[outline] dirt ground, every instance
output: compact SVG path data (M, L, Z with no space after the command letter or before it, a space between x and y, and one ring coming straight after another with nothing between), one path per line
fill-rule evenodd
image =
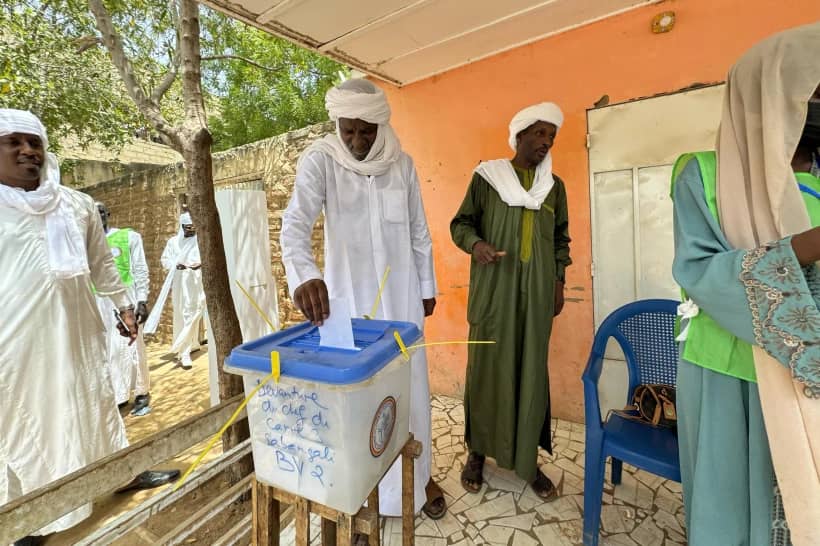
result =
M167 351L166 344L148 344L148 353L151 378L152 412L145 416L135 417L129 414L130 406L121 410L129 439L132 443L210 408L207 346L203 346L203 350L194 354L194 368L185 371ZM228 487L225 475L218 475L203 487L187 495L178 502L113 544L125 546L141 546L157 543L161 537L202 506L213 496ZM71 545L164 489L163 488L122 494L112 494L96 499L92 516L77 526L62 533L50 536L46 542L47 546L66 546ZM187 539L185 543L213 543L208 537L218 536L217 529L227 529L248 513L251 503L247 501L231 507L230 513L210 521L203 531ZM177 469L184 472L204 448L205 441L155 468L157 469ZM221 455L221 446L218 442L203 463Z

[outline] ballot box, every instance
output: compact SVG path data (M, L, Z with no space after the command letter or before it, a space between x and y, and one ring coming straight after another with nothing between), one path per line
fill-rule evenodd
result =
M396 331L406 346L419 342L421 334L416 324L381 320L352 319L354 350L320 346L319 328L304 323L236 347L226 360L225 371L243 375L247 395L271 373L271 352L279 352L281 376L278 382L268 380L247 405L256 475L259 481L349 514L356 513L409 438L411 366L395 337Z

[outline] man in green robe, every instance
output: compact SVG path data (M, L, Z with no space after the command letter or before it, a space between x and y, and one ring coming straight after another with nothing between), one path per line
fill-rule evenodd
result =
M485 456L493 457L500 467L512 469L543 499L552 499L558 495L555 486L537 466L538 446L551 452L550 406L547 358L553 318L562 311L565 268L570 264L566 191L563 182L552 174L551 147L563 120L561 110L553 103L542 103L527 108L516 114L510 124L509 144L515 152L515 158L483 162L475 170L465 198L450 227L454 243L472 256L468 305L469 340L495 340L495 344L469 345L465 398L465 437L470 453L461 476L462 484L468 492L479 492L483 481L482 474Z

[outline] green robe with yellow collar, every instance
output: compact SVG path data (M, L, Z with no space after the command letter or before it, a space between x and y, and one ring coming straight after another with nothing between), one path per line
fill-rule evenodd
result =
M564 183L556 175L553 187L538 211L507 205L489 183L478 174L474 174L463 202L450 226L453 242L465 252L471 253L475 243L482 240L507 253L498 263L483 266L472 260L467 314L470 327L469 339L473 341L496 340L496 344L468 345L468 364L464 398L465 414L465 440L470 449L496 459L500 467L512 469L524 480L531 481L536 477L538 446L551 452L550 424L551 420L547 358L554 311L554 289L556 280L563 281L565 268L570 264L567 203ZM515 169L526 191L532 186L535 171Z

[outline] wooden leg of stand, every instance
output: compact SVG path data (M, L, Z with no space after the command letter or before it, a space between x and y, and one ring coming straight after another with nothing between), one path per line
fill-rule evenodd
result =
M380 526L381 522L381 518L379 515L380 508L379 503L379 496L378 485L372 492L368 498L368 508L372 509L377 516L375 530L372 530L368 540L369 546L381 546L381 530Z
M337 542L337 526L336 522L328 519L322 518L321 525L321 532L322 546L336 546Z
M340 514L339 518L338 533L338 546L351 546L353 543L354 529L353 520L353 516L344 514Z
M310 546L310 520L309 501L302 497L298 497L295 506L296 536L295 540L296 546Z
M415 521L414 514L414 459L407 455L406 449L402 457L402 542L403 546L414 546Z
M273 488L258 482L254 478L252 492L252 519L253 523L252 534L252 545L257 546L279 546L280 536L280 502L273 497Z

